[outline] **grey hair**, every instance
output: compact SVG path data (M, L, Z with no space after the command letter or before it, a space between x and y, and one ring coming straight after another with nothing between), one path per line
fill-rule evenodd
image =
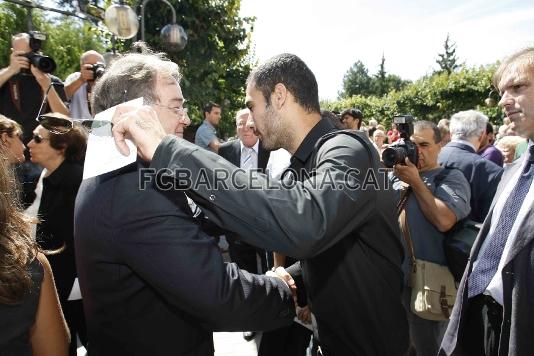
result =
M455 114L451 117L449 130L450 129L452 139L456 139L467 140L474 138L478 138L485 132L487 123L488 121L488 117L480 112L473 110L468 110L466 111L462 111Z
M235 117L236 123L238 119L242 116L246 114L248 115L250 112L248 108L245 108L240 110L236 113Z
M155 90L155 86L158 78L174 78L178 83L182 77L177 64L167 59L164 53L156 53L151 51L143 44L137 44L136 47L140 53L129 53L115 60L107 69L104 74L96 83L93 89L92 102L93 114L96 114L109 108L127 101L143 97L146 103L156 103L160 101Z

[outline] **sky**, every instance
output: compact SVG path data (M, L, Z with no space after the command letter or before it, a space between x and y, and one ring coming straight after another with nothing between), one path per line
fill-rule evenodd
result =
M305 61L317 78L320 99L335 100L342 89L343 76L355 61L361 60L373 75L376 71L384 54L386 72L398 75L403 79L416 80L438 68L436 61L439 53L443 53L443 45L448 33L456 46L456 54L460 61L468 66L475 66L493 63L521 48L534 45L534 0L475 0L471 1L443 0L287 0L241 0L241 16L256 16L252 40L252 47L255 57L260 63L277 54L287 52L295 54Z

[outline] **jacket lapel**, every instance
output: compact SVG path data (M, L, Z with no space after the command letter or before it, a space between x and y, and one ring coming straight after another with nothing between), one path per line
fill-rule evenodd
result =
M514 259L519 252L534 239L534 219L528 217L534 213L534 203L532 203L520 228L518 229L517 234L509 253L505 262L505 266Z
M525 155L506 167L504 171L496 192L490 208L491 213L496 203L496 202L511 178L516 173L518 169L520 169L525 158Z

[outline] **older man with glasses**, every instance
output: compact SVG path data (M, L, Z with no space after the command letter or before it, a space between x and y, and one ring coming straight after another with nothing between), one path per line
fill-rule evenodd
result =
M148 165L140 160L126 167L83 181L77 198L75 236L79 277L86 315L91 355L214 355L212 332L218 330L232 331L273 329L290 323L294 314L292 294L285 282L277 278L254 275L240 269L234 264L224 263L220 252L213 239L201 231L200 223L193 217L185 193L177 191L171 192L165 184L165 177L151 175L145 169ZM93 107L97 113L128 100L143 97L146 105L141 110L160 122L165 133L181 137L184 129L190 122L183 105L185 101L179 83L181 75L176 64L159 55L148 52L145 47L144 52L128 54L112 64L93 89ZM141 185L145 177L154 178L153 184Z

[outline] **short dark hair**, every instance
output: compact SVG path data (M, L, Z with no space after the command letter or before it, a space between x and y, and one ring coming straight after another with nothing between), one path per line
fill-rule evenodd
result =
M348 115L354 118L359 120L358 124L358 128L359 130L361 126L363 121L363 114L361 111L361 110L354 108L349 108L351 109L347 109L343 110L340 116L342 121L344 117L344 116Z
M424 120L419 120L414 122L414 131L422 130L423 129L432 129L434 134L433 136L434 140L434 143L439 143L442 141L442 137L441 132L437 125L433 122Z
M84 162L87 145L87 131L79 126L75 125L72 129L62 134L56 134L52 132L49 132L49 142L51 147L57 150L65 149L65 159L70 162L82 163ZM52 113L51 115L63 118L70 119L66 116L58 113Z
M329 120L336 128L340 129L344 129L343 125L340 120L340 117L336 112L332 111L325 110L321 110L321 118L325 120Z
M205 106L204 104L203 110L204 114L207 113L211 113L211 112L214 107L219 108L221 108L221 105L218 104L210 101Z
M292 54L285 53L273 57L263 64L254 69L250 74L247 80L247 85L251 84L260 91L261 91L267 104L271 104L270 98L277 84L283 84L292 95L297 103L310 113L320 113L320 109L318 93L318 86L315 76L305 63L297 56Z

